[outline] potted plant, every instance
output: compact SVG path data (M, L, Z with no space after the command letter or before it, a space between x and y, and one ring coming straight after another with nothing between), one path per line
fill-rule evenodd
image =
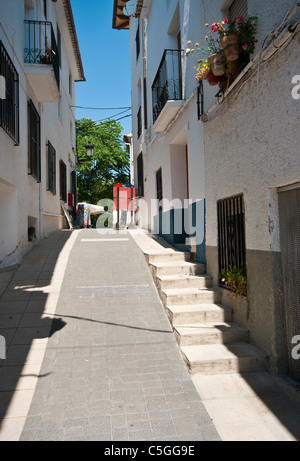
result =
M227 18L223 21L219 21L212 24L212 33L218 33L220 40L220 44L225 53L227 61L234 61L239 59L240 53L248 54L248 55L253 53L255 48L255 44L257 41L255 38L257 17L250 17L246 19L240 16L232 20Z
M247 294L247 273L246 268L239 269L235 266L230 270L224 270L220 272L219 277L220 282L233 293L233 297L236 299L237 295L246 296Z
M236 26L236 22L226 19L223 21L219 21L212 24L212 33L218 33L220 40L220 44L223 50L228 61L234 61L238 59L240 50L239 42L239 38L237 32Z

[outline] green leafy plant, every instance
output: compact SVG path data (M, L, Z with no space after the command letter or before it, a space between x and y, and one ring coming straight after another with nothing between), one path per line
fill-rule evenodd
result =
M229 289L233 292L234 299L237 295L247 296L247 275L246 268L239 269L235 266L232 270L224 270L219 273L219 279L222 285Z
M254 16L247 19L241 16L234 19L227 18L223 21L219 21L212 24L211 28L213 33L217 33L220 38L233 34L235 34L239 37L239 41L242 47L243 52L250 54L254 52L257 41L255 38L257 23L258 18Z

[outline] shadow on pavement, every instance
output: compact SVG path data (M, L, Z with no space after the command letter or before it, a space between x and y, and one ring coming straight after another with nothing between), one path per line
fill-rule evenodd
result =
M37 379L44 377L39 373L47 339L65 327L67 323L60 318L53 318L51 315L58 299L60 285L56 282L63 274L55 279L54 275L58 269L57 264L58 257L71 235L70 231L60 231L54 233L34 246L23 260L19 268L0 298L0 335L4 338L6 346L6 358L0 361L0 431L3 424L3 420L6 416L17 417L23 416L17 407L22 405L26 393L35 389ZM8 412L11 402L14 401L13 410Z

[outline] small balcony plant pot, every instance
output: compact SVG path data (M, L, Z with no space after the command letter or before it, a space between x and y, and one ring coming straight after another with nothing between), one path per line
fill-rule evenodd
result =
M219 77L214 75L214 74L211 70L207 75L207 80L210 86L214 86L218 85L219 79Z
M224 53L220 52L218 53L216 53L208 57L208 61L210 65L212 71L215 76L220 76L224 74L225 70Z
M224 51L227 60L230 61L236 61L239 57L240 48L239 45L239 37L235 34L230 34L232 35L225 36L222 38L220 42L221 46Z

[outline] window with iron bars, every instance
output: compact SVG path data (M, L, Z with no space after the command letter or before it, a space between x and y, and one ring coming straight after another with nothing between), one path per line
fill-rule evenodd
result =
M0 43L0 75L5 79L5 98L0 98L0 125L13 140L15 145L19 145L20 130L19 125L19 76L1 40Z
M143 197L144 195L144 172L143 159L143 155L142 153L138 156L137 161L137 172L138 188L137 193L139 197Z
M48 148L47 169L47 179L48 177L47 186L47 190L51 192L52 192L53 195L56 195L56 151L50 142L49 140L48 142Z
M60 161L60 199L65 202L67 201L67 171L65 163L61 160Z
M219 200L217 204L218 216L218 239L219 261L219 272L226 271L246 271L246 265L245 232L245 212L243 195L239 195L234 197Z
M32 176L39 182L41 181L41 137L40 132L41 130L40 117L38 112L31 99L28 105L29 136L29 140L28 163L28 174Z

